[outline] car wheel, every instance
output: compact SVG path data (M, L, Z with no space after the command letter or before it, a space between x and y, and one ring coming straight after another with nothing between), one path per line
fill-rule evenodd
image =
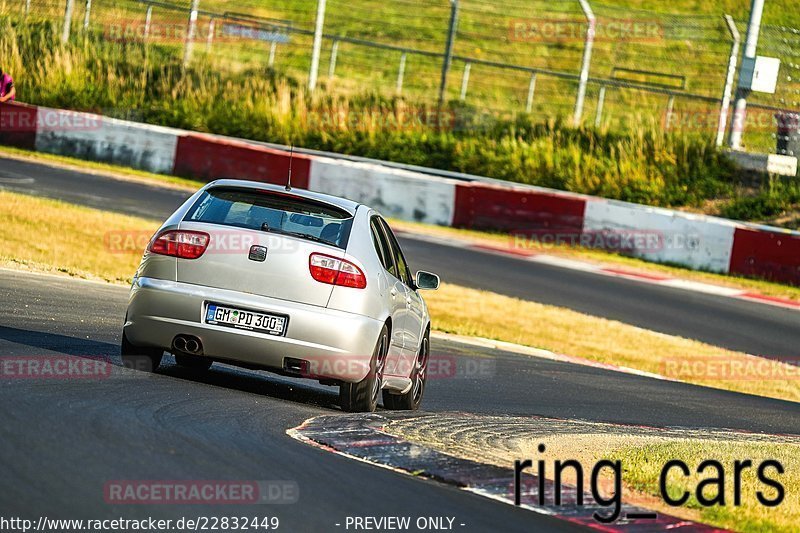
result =
M121 356L124 367L145 372L153 372L157 370L161 362L163 355L163 350L157 348L145 347L139 347L131 344L123 331L121 346Z
M340 387L339 397L342 410L350 412L372 412L376 409L382 385L382 381L389 344L388 328L385 324L380 333L371 361L369 374L361 381L357 383L343 383Z
M430 351L430 333L428 329L425 334L422 340L411 376L412 384L408 392L404 394L395 394L388 391L383 391L383 404L386 409L397 410L417 410L421 403L424 394L427 378L427 374Z
M175 354L175 361L179 366L197 370L209 370L213 363L213 360L208 358L182 354Z

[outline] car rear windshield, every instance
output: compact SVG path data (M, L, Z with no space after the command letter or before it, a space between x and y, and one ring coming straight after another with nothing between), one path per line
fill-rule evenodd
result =
M217 224L288 235L331 245L345 249L352 225L352 215L343 209L329 204L296 196L291 194L249 189L220 187L207 189L183 219L187 221Z

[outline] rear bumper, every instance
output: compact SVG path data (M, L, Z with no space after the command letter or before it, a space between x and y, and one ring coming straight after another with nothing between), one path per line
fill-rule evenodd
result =
M131 290L124 332L133 345L161 348L169 352L175 335L194 335L202 341L204 356L279 370L286 369L286 358L309 362L303 374L306 377L356 382L367 376L373 351L383 324L377 319L325 308L237 292L171 281L140 277L135 280ZM244 309L289 316L286 336L274 336L257 332L207 324L203 321L208 302Z

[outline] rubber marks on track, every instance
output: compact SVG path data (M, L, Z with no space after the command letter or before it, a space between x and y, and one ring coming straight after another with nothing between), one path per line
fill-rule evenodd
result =
M386 426L396 421L401 425L415 424L417 419L436 420L440 415L408 415L360 414L356 415L328 415L311 418L298 427L286 432L291 437L334 453L399 472L451 485L476 494L513 505L514 499L514 476L512 468L506 468L455 457L421 445L409 442L383 431ZM626 519L627 515L652 512L643 508L624 504L620 520L611 524L601 524L593 519L593 512L606 513L608 509L597 504L589 493L584 493L584 506L575 505L575 489L563 491L562 505L535 505L529 491L538 486L539 478L526 473L523 477L523 508L606 532L642 532L672 530L708 532L721 530L661 513L656 519ZM546 501L553 502L554 484L545 479ZM456 415L480 423L482 418L469 415ZM530 416L527 420L547 420Z

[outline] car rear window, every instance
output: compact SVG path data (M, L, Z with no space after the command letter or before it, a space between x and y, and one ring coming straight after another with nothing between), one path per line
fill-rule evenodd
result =
M183 219L187 221L216 224L284 234L321 242L345 249L352 225L353 217L349 212L336 206L300 197L294 195L260 190L218 187L209 189L201 196Z

